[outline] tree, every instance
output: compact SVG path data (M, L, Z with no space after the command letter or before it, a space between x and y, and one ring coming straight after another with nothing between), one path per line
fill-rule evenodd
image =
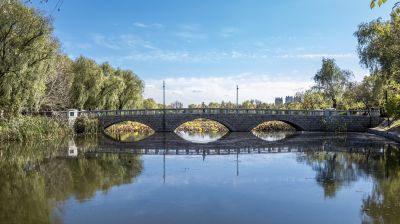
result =
M327 101L326 101L322 92L313 90L308 90L304 92L303 106L302 104L303 109L323 109L329 107L329 105Z
M154 99L150 98L146 99L143 102L143 107L146 109L158 109L158 105L156 101Z
M76 108L83 109L97 109L99 105L98 102L98 97L102 87L103 77L102 71L95 61L81 56L73 63L72 70L74 74L74 78L72 86L72 106Z
M58 51L58 44L52 35L53 28L49 19L43 16L37 10L25 6L19 1L9 1L0 3L0 108L4 108L7 113L17 114L24 108L32 110L38 110L43 94L45 93L46 79L52 69L52 64L49 62Z
M63 110L69 107L71 99L71 90L73 79L73 74L71 68L73 61L64 55L58 55L53 61L55 67L49 76L46 81L46 90L41 103L41 110Z
M373 8L377 5L375 4L378 3L379 7L384 3L388 1L386 0L371 0L370 7Z
M218 103L214 102L210 102L208 105L209 108L219 108L222 106Z
M388 85L387 102L385 102L385 107L388 114L390 116L394 117L395 119L399 119L400 117L400 83L394 81L390 81Z
M390 21L383 22L381 19L375 20L369 23L361 23L358 28L354 35L358 38L358 52L361 64L366 68L370 69L371 73L375 75L379 75L386 79L386 80L393 79L400 83L400 13L400 9L396 9L392 12Z
M118 70L117 75L121 77L124 80L125 86L118 96L119 101L117 109L128 109L139 108L141 107L143 102L143 98L142 94L143 94L144 85L143 81L138 78L138 76L131 71L129 70Z
M385 83L385 90L388 100L385 104L385 108L389 115L390 116L400 117L400 112L396 114L397 105L400 105L400 100L396 97L400 92L395 86L400 83L400 8L397 8L392 11L390 21L382 21L381 19L375 20L369 23L365 23L361 24L355 34L358 40L358 51L361 65L369 69L372 75L380 77ZM395 114L391 114L392 111Z
M378 4L379 8L382 4L387 2L387 0L371 0L370 7L371 9L375 7L376 5L377 2ZM399 6L400 6L400 2L396 2L393 8L395 8Z
M98 97L99 102L98 104L99 108L105 109L108 110L113 109L117 109L119 106L119 97L124 90L126 85L125 86L124 80L120 77L113 75L109 76L111 77L106 77L103 83L102 84L101 90Z
M332 103L332 108L337 108L337 103L338 99L344 91L344 89L349 80L352 75L350 71L345 70L341 70L336 64L334 59L324 58L322 60L322 68L318 71L314 77L315 84L314 89L320 90L324 94L325 98L329 99Z
M360 84L355 85L354 88L348 90L354 92L354 98L357 102L361 102L364 106L365 109L369 109L373 107L379 106L380 102L379 101L382 97L382 88L383 84L381 80L379 77L373 76L365 76L363 80Z
M180 101L176 101L170 104L171 108L176 109L184 108L183 107L183 103L179 102Z

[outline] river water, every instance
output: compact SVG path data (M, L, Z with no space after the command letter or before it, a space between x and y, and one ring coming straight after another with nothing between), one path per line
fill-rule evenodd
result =
M220 223L400 223L400 154L396 143L373 135L362 133L335 134L331 133L279 133L273 134L229 133L225 136L181 133L157 133L140 141L134 142L119 142L104 136L95 136L56 142L36 142L28 144L3 144L0 148L0 223L74 223Z

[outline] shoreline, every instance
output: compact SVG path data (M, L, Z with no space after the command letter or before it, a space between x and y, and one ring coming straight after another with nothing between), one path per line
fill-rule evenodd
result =
M390 132L378 130L374 128L371 128L366 131L366 132L372 134L373 134L386 138L390 140L392 140L398 143L400 143L400 133L392 132Z

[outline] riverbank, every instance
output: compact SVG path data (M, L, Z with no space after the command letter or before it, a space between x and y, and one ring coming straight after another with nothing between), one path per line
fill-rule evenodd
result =
M398 120L390 121L390 127L388 124L387 120L384 121L378 126L377 127L368 129L367 132L380 136L387 138L400 143L400 119Z
M4 119L0 120L0 142L11 141L23 142L31 140L40 140L45 141L58 139L67 137L73 134L73 129L69 125L67 120L62 118L52 117L30 116L20 116L14 118L8 119Z

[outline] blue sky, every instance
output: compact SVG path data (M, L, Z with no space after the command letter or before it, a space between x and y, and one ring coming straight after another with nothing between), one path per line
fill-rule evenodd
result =
M320 67L322 57L334 57L341 68L353 70L357 81L369 72L360 67L356 50L357 42L353 34L361 22L367 22L380 17L388 19L393 2L373 10L369 9L369 0L283 0L279 1L263 0L238 0L234 1L216 0L189 1L179 0L160 1L148 0L144 1L64 0L60 11L53 10L57 0L52 0L47 4L35 5L54 17L55 34L61 42L63 52L74 58L83 55L94 59L100 63L108 60L113 66L132 70L146 82L145 96L161 101L161 93L162 79L167 81L167 102L178 100L186 104L226 100L235 101L235 87L237 83L240 88L240 100L255 99L272 102L275 96L291 95L312 85L312 77Z

